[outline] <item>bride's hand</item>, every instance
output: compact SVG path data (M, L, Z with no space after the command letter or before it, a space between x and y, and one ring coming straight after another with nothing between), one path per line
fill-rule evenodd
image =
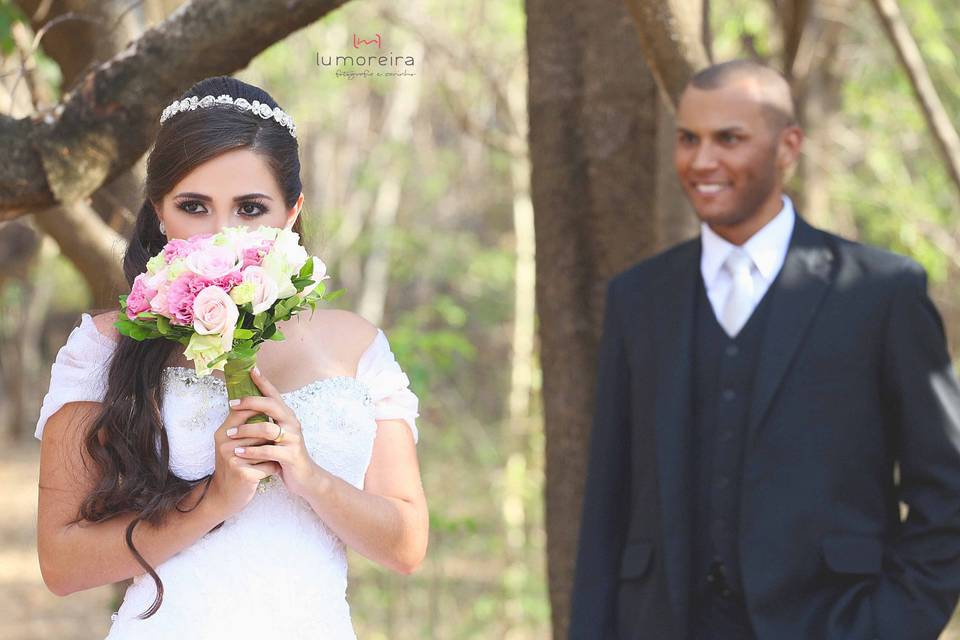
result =
M234 433L232 429L226 434L233 439L263 438L271 442L256 446L246 446L234 453L240 458L251 461L276 461L281 466L280 475L287 489L292 493L303 496L320 473L320 468L308 454L303 439L301 426L295 413L284 401L275 386L257 370L251 371L251 378L265 396L246 396L230 407L235 410L253 410L266 415L274 421L238 425ZM283 428L281 442L274 442Z

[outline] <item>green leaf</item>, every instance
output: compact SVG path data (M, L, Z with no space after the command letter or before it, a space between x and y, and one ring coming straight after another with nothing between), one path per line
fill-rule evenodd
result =
M252 357L256 355L256 350L251 347L239 347L232 350L237 358L247 358Z
M305 278L309 279L313 272L313 266L314 262L312 259L308 259L301 268L298 274L298 278Z
M157 328L160 333L165 336L171 333L172 329L168 318L162 315L157 318Z
M281 331L277 330L273 332L269 339L278 341L285 340L285 336L283 335Z
M247 329L235 329L234 334L234 338L242 340L252 338L254 335L254 331Z
M128 318L123 317L117 321L113 324L118 330L118 331L124 335L129 335L129 332L138 325Z

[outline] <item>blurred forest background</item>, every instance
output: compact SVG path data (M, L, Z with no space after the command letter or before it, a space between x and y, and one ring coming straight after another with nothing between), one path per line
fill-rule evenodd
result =
M825 229L911 255L929 269L931 292L944 318L954 358L960 355L960 156L954 125L960 118L960 15L953 0L901 0L902 20L916 45L942 110L932 120L923 110L880 16L890 0L676 0L662 3L696 46L680 52L657 49L654 1L445 0L313 2L313 14L276 5L260 25L287 20L282 28L243 32L241 19L206 23L220 28L171 31L178 53L148 59L137 72L146 92L122 77L126 44L170 25L217 15L225 2L0 0L0 483L0 638L102 638L126 584L56 598L42 584L35 550L37 444L32 436L53 359L84 310L113 303L123 284L118 261L142 196L143 156L162 107L200 77L228 72L267 89L297 123L303 170L305 244L327 262L336 286L347 288L339 303L383 327L421 400L419 456L432 517L428 560L413 576L396 576L353 553L349 597L359 638L563 638L592 392L592 369L604 281L614 272L698 231L672 177L670 101L683 74L708 58L755 57L789 73L808 137L802 162L790 185L801 214ZM321 59L359 54L353 42L377 35L383 51L416 59L403 75L346 77ZM131 129L83 129L90 112L70 110L84 97L114 87ZM41 129L65 114L77 114L78 129ZM235 2L237 16L268 3ZM558 143L571 129L579 134L577 148ZM43 152L63 143L62 166ZM115 141L107 150L89 142L94 134Z

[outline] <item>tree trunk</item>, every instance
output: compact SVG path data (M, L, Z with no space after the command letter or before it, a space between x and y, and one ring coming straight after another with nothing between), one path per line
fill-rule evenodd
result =
M536 286L541 349L546 447L545 511L547 535L548 576L554 638L565 638L569 620L569 602L579 530L583 482L593 412L596 357L607 279L664 246L696 233L696 220L686 203L672 170L673 129L671 96L678 96L690 72L707 62L703 41L703 0L677 0L664 4L628 0L635 18L619 0L527 0L531 181L536 237ZM681 8L693 11L683 21L677 18Z
M592 422L596 357L606 280L658 248L657 181L658 88L644 63L639 38L625 5L617 0L602 0L588 3L582 0L527 0L529 139L532 164L531 182L536 241L536 287L542 364L546 445L546 489L545 504L549 588L554 638L566 637L589 434Z

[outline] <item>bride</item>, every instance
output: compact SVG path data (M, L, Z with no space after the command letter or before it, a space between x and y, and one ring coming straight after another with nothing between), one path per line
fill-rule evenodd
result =
M346 597L346 546L397 572L408 574L420 565L427 547L428 519L416 452L418 403L382 332L355 313L320 308L279 323L286 340L264 342L258 356L259 370L253 377L264 397L248 397L229 407L221 371L198 378L178 342L163 340L136 341L116 333L117 310L92 317L85 313L57 355L35 433L41 441L37 549L44 582L54 594L65 595L133 577L107 636L109 640L191 638L355 638ZM300 233L303 199L294 124L265 91L227 76L199 81L165 112L148 162L145 196L122 266L130 283L167 241L239 225L284 227ZM243 424L256 413L267 414L269 422ZM260 479L277 475L259 491Z

